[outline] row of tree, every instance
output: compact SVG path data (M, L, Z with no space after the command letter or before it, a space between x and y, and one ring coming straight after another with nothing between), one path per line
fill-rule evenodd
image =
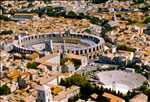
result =
M128 64L126 67L132 68L135 69L136 74L137 73L139 73L143 75L148 79L150 76L150 71L149 73L150 67L149 65L143 65L139 66L141 65L132 64ZM144 71L145 71L145 72L144 73Z
M14 21L12 20L6 16L2 15L0 15L0 20L9 21Z
M144 3L146 1L144 0L133 0L134 3Z
M78 74L74 74L74 75L70 77L65 79L66 80L61 80L61 85L68 87L73 86L71 85L76 85L80 87L80 94L76 96L73 98L71 99L73 100L77 100L75 99L80 98L86 100L90 97L91 94L96 93L99 95L101 95L105 92L107 92L117 96L126 99L124 100L128 100L137 94L138 93L133 92L135 91L131 92L128 92L127 95L124 95L120 92L119 91L117 92L114 90L101 87L96 86L95 84L91 84L86 78L85 76L82 76Z
M1 32L0 31L0 35L9 35L13 33L13 31L11 30L6 30Z
M144 94L148 95L148 97L150 98L150 88L147 81L147 83L146 82L145 83L143 83L143 85L138 89L143 92ZM145 83L146 83L146 84Z
M117 50L123 50L127 51L134 52L137 50L134 48L129 47L123 44L124 45L119 45L117 46Z
M91 0L93 4L94 3L95 4L105 3L109 0Z

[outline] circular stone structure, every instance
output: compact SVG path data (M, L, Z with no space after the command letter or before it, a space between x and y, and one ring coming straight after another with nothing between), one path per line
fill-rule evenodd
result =
M70 33L66 34L66 33L53 32L53 33L40 34L36 35L26 36L21 37L19 40L15 41L14 40L13 47L13 51L21 53L32 53L36 51L37 51L38 46L39 48L43 47L43 45L41 44L50 43L52 40L52 45L49 45L53 47L53 52L59 52L61 49L62 44L64 45L66 54L67 53L70 53L78 55L83 55L88 57L86 58L92 59L96 57L97 56L102 53L105 42L103 38L97 36L90 34L92 35L80 33Z
M128 72L119 70L112 70L114 71L110 71L98 72L96 75L99 80L103 85L106 88L111 88L113 90L119 91L125 94L126 93L130 90L134 89L141 86L146 79L145 77L139 74L135 73Z

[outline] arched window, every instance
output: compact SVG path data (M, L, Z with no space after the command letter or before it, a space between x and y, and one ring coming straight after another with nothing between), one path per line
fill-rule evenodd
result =
M85 49L85 55L87 53L87 49Z
M94 46L93 51L95 51L95 47Z
M98 51L98 46L96 47L97 49Z
M76 52L77 55L79 55L78 49Z
M91 52L91 48L89 48L89 52Z
M80 50L80 54L83 54L83 50Z

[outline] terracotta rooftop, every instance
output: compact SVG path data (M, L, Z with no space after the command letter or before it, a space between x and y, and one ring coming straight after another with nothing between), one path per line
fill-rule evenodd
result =
M109 93L104 92L103 96L108 98L109 100L110 98L110 102L125 102L125 100L117 96L113 95Z

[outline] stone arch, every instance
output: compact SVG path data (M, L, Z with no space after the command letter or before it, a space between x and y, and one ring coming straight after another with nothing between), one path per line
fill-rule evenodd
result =
M85 52L86 55L87 53L87 49L86 48L84 52Z
M52 34L52 37L56 37L56 35L54 34Z
M76 49L76 54L79 55L79 51L77 50Z
M59 53L59 50L57 50L57 53Z
M93 58L96 58L96 55L94 53Z
M92 59L92 56L88 56L89 59Z
M39 38L37 37L39 36L35 36L35 39Z
M82 55L83 54L83 50L80 50L80 54Z
M97 45L96 49L98 52L99 49Z
M97 53L97 57L98 56L101 54Z
M93 47L93 53L95 51L95 47Z
M93 52L92 51L90 47L89 49L89 53Z

